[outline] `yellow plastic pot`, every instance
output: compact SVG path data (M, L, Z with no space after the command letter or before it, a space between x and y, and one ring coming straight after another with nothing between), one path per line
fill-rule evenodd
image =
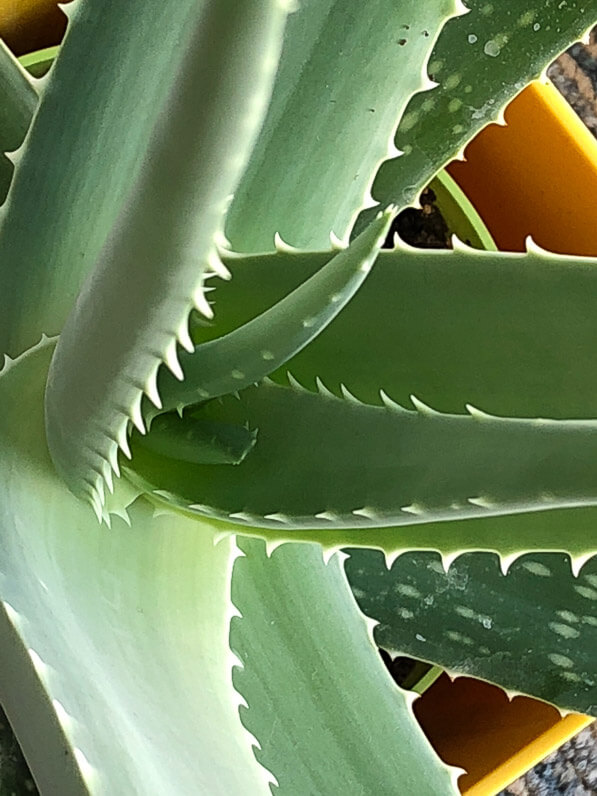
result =
M461 776L458 783L461 792L467 796L494 796L591 722L591 718L577 714L570 714L563 719L554 707L534 699L520 696L510 700L502 689L484 682L464 677L452 681L444 673L414 704L415 713L427 736L442 759L449 764L462 767L468 772Z

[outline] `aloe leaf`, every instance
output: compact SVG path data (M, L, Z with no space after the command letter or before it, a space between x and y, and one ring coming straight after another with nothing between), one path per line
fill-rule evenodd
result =
M393 212L392 207L384 213L347 249L335 254L325 266L289 294L259 316L224 336L196 347L193 352L182 354L179 361L184 375L182 383L162 368L157 386L162 408L166 410L212 398L247 387L263 378L286 362L320 333L348 303L367 277L386 238Z
M556 257L535 249L524 256L471 251L433 252L405 248L380 254L376 268L348 306L318 338L288 364L303 384L312 385L317 374L334 390L344 381L363 400L379 403L378 390L380 386L407 406L410 392L443 411L461 413L467 402L502 415L569 418L595 417L594 351L597 344L593 303L597 274L591 259ZM459 520L363 531L305 530L254 531L274 539L299 538L317 540L331 547L351 544L382 548L390 555L411 548L439 550L448 562L459 550L495 550L508 562L526 549L568 550L578 566L594 549L594 533L597 511L591 507L543 511L509 516ZM323 265L330 255L295 253L248 257L238 269L232 259L226 261L234 277L215 291L216 317L212 328L195 329L196 340L216 337L264 311ZM372 364L371 351L379 353Z
M139 438L139 445L159 455L193 463L208 464L239 464L254 446L257 432L250 430L239 424L232 424L205 421L188 411L181 417L176 414L169 413L161 415L152 423L150 434Z
M14 356L35 343L43 332L52 335L60 332L86 276L90 272L140 170L142 160L179 69L192 20L205 6L190 0L166 4L158 0L84 0L64 7L71 18L63 45L43 91L38 111L22 149L17 154L18 169L0 219L0 277L3 287L0 302L0 351Z
M451 235L455 235L458 240L475 248L496 251L497 247L484 223L468 198L448 172L445 170L438 173L429 186L436 198L435 203Z
M399 119L411 95L430 86L424 67L442 24L462 7L454 0L400 0L371 0L365 4L340 0L305 0L289 21L279 71L270 108L247 171L230 208L226 231L234 250L248 252L272 250L275 232L293 246L311 249L327 247L332 229L340 238L346 238L359 211L368 203L370 183L381 162L395 153L391 143Z
M544 699L560 707L594 715L597 711L597 684L595 678L595 662L597 658L597 557L586 563L578 577L572 576L568 557L560 554L526 555L515 561L504 576L494 555L488 554L467 554L455 559L447 574L435 553L407 553L397 559L388 571L383 554L365 550L352 550L344 566L352 589L363 613L380 623L374 629L375 642L395 655L401 654L440 664L451 672L482 678L508 689Z
M308 391L292 380L290 389L269 381L204 407L206 419L240 425L245 419L250 427L260 429L255 447L239 466L212 472L203 465L169 460L167 470L162 459L143 447L138 453L133 445L133 467L138 474L157 487L181 495L190 503L210 507L216 517L239 517L251 525L321 528L379 527L597 504L597 421L557 421L499 418L470 409L470 414L458 415L438 413L412 397L415 408L410 411L396 404L382 391L383 406L372 406L360 402L346 390L340 399L328 392L321 382L319 394Z
M141 151L137 178L61 333L50 370L46 398L47 438L52 457L63 479L75 493L90 500L100 516L105 482L109 484L111 470L117 471L116 458L119 447L126 451L128 427L134 421L142 430L141 403L144 393L159 406L156 388L157 371L164 362L181 378L177 344L190 348L186 320L193 304L208 313L202 277L208 266L221 270L215 240L222 231L224 212L247 159L266 108L278 58L287 11L278 0L258 0L239 13L233 0L215 0L195 5L188 14L172 76L147 147Z
M38 97L33 82L2 40L0 40L0 205L4 200L12 177L13 167L10 161L4 154L17 150L21 146L37 104Z
M238 695L231 684L233 659L229 648L230 580L236 549L229 539L215 545L210 523L199 524L171 514L155 517L142 500L128 509L129 528L117 518L111 531L98 524L88 506L74 498L56 475L44 439L43 392L52 346L43 345L5 368L0 377L0 507L0 630L2 641L0 692L43 793L121 796L136 793L158 796L165 793L248 794L267 793L268 775L255 762L247 735L238 721Z
M286 368L303 384L314 390L316 375L337 394L342 382L361 400L378 404L380 387L400 403L408 406L411 393L441 412L464 413L467 402L491 414L514 417L597 418L597 375L593 366L597 340L596 308L597 272L594 259L550 254L532 245L526 254L484 252L460 246L454 251L417 250L401 244L397 250L382 251L369 277L344 310L310 345L290 360L275 378L284 381ZM228 283L220 282L215 292L215 316L212 327L194 329L195 341L217 338L265 310L318 270L330 258L328 253L296 253L249 257L236 267L234 259L224 260L234 276Z
M373 197L383 203L394 202L400 207L412 202L433 176L483 127L491 122L502 121L504 107L527 83L539 76L555 57L589 30L597 18L597 2L581 0L534 0L520 4L466 0L469 13L447 22L428 62L429 77L439 84L433 91L416 94L410 101L396 131L395 145L403 154L384 163L376 176L372 190ZM359 231L372 214L367 210L355 227Z
M406 792L424 795L457 793L456 778L460 772L443 764L435 757L411 711L413 695L401 690L392 682L367 631L366 623L356 608L336 557L325 566L318 545L284 545L267 558L262 541L242 539L238 543L245 556L235 561L232 579L232 600L241 615L231 619L231 646L243 665L233 669L233 682L248 704L239 711L244 724L260 743L254 755L277 779L276 793L291 794L394 793L397 787Z

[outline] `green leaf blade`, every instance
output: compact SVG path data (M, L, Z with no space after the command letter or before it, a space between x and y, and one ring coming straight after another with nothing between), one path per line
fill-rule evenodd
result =
M455 559L447 574L435 553L407 553L397 559L389 571L381 553L364 550L352 550L345 566L347 576L361 608L367 616L379 622L374 631L376 642L394 655L407 655L439 664L451 672L480 678L497 684L507 689L543 699L563 708L593 715L597 712L597 686L595 667L597 650L597 557L588 561L576 578L572 574L568 557L560 554L526 555L514 562L504 576L494 555L486 554L467 554Z
M216 252L229 194L234 191L265 112L277 62L287 12L277 0L257 0L239 15L233 2L211 1L193 5L185 17L181 45L147 145L139 156L140 166L127 198L99 254L93 270L61 332L49 375L46 403L48 443L55 465L74 493L87 498L101 517L105 484L110 487L111 471L117 472L117 449L127 451L128 426L133 423L142 431L141 402L145 394L159 407L156 383L158 369L164 362L179 376L178 345L190 348L186 322L192 306L209 311L203 292L203 274L210 266L225 274Z
M414 719L410 706L413 696L399 690L391 680L356 609L336 559L324 565L317 545L284 545L267 558L262 541L239 540L244 556L236 560L232 580L232 600L242 615L231 620L231 646L244 666L234 669L234 683L249 705L240 711L243 722L261 743L255 757L277 777L279 794L315 793L328 796L342 792L392 794L398 787L419 795L457 793L456 778L459 772L439 762Z
M158 390L164 411L210 399L245 388L267 376L310 343L345 307L366 279L385 240L393 212L391 208L386 211L346 249L334 254L324 267L289 294L259 316L224 336L197 346L193 352L183 353L179 359L185 379L181 382L162 369L158 379Z
M573 0L564 5L558 0L538 0L519 5L481 0L466 0L469 13L448 21L429 60L428 69L430 78L439 84L434 90L412 97L397 129L395 145L404 154L381 165L372 188L373 197L383 203L394 202L401 207L413 202L432 177L481 129L490 122L500 121L506 104L532 80L540 76L543 71L571 42L587 33L597 18L597 2ZM371 211L366 211L355 226L357 230L367 223Z
M367 203L372 179L382 161L392 153L391 142L398 120L411 94L429 87L424 65L443 22L458 12L455 0L403 0L398 6L390 0L370 0L366 5L339 0L306 0L290 20L270 109L246 173L231 206L225 231L234 250L246 252L272 251L275 232L290 245L306 249L322 249L328 246L330 231L346 239L358 213Z
M242 514L249 525L296 528L355 528L380 527L588 505L596 504L597 421L538 421L486 416L441 414L413 399L416 408L409 411L393 403L384 393L384 406L365 405L345 391L342 398L335 397L320 384L319 392L310 392L292 381L290 388L267 382L206 405L201 413L206 419L260 429L254 449L237 467L212 470L207 466L169 459L167 463L143 447L133 450L132 468L154 487L179 495L189 503L210 507L214 516L233 519Z
M216 545L212 526L168 514L156 517L143 500L128 508L128 526L116 518L111 530L99 524L88 506L75 498L56 475L44 441L43 393L52 347L46 343L22 357L0 373L0 494L0 631L4 640L10 632L11 643L2 646L0 681L3 698L20 730L19 737L42 791L64 794L90 793L123 796L136 792L156 796L169 792L217 794L267 793L267 775L255 762L247 735L240 724L231 673L232 659L229 646L230 580L235 551L231 538ZM12 696L29 693L29 715ZM40 743L40 727L53 734Z
M5 157L5 153L14 152L20 147L26 134L38 101L37 91L33 82L7 47L4 42L0 40L0 106L1 110L0 123L0 205L4 201L9 187L13 171L12 163Z
M88 274L138 172L139 154L146 148L172 72L172 52L176 52L192 3L186 0L169 9L159 2L142 3L93 0L68 6L71 20L58 58L44 87L36 119L28 134L6 205L2 209L0 244L0 272L4 298L0 315L0 350L14 356L36 343L42 333L59 334L84 280ZM138 23L142 7L144 20L141 28Z

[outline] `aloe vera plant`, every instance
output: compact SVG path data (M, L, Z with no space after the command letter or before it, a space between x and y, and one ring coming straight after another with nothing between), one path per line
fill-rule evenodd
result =
M66 6L68 34L48 77L31 80L5 48L0 54L4 203L0 212L0 339L6 362L0 375L0 693L42 790L64 794L267 793L456 793L459 771L439 760L412 716L413 695L394 686L377 653L375 642L573 709L595 712L597 435L594 367L597 269L592 259L554 255L531 245L525 255L478 251L459 243L452 251L380 250L392 218L481 127L499 118L507 101L597 19L597 0L511 4L450 0L304 0L296 8L281 0L128 0L76 0Z

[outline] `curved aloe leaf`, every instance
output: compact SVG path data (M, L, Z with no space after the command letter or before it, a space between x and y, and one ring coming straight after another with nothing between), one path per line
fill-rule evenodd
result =
M463 9L456 0L402 0L398 6L394 0L370 0L366 3L355 3L344 0L305 0L290 19L271 105L246 173L231 206L225 231L236 251L251 252L272 250L275 232L291 245L310 249L327 247L330 230L345 239L359 211L368 204L370 183L381 162L395 153L391 143L398 121L411 95L430 86L424 66L444 22Z
M398 782L405 793L426 795L458 793L455 780L460 772L441 763L433 753L411 711L413 695L400 689L391 681L348 590L339 562L334 558L325 566L318 545L284 545L267 558L263 542L245 539L238 542L244 555L235 562L232 579L232 599L241 616L231 619L231 646L243 665L234 669L233 682L248 704L240 710L243 723L260 742L255 757L275 775L278 785L275 792L292 796L310 793L331 796L340 793L394 793Z
M245 421L259 432L255 447L238 467L212 470L204 465L189 463L187 458L177 461L175 444L167 465L143 445L138 452L133 444L133 466L137 474L158 488L177 494L216 517L238 519L251 525L275 527L286 524L291 528L379 527L597 504L597 421L558 421L497 418L471 409L468 415L441 414L412 398L415 410L407 411L382 392L383 406L364 405L345 390L343 399L330 394L321 383L319 393L309 392L292 381L290 390L269 381L204 407L205 419L240 425Z
M104 482L110 484L111 470L117 471L117 449L127 449L127 429L133 420L142 430L141 403L144 393L160 405L155 389L157 371L164 361L181 378L176 345L190 346L186 320L193 304L208 313L201 277L209 265L221 271L216 246L228 200L242 172L267 105L287 13L278 0L258 0L239 13L233 0L198 3L185 17L185 27L169 83L146 148L142 150L137 178L62 331L49 374L46 402L48 444L57 469L73 492L90 500L100 516L104 499ZM239 142L238 129L245 133Z
M140 792L152 796L168 793L251 794L267 793L268 774L257 765L238 716L238 696L232 685L233 657L229 649L230 579L236 549L228 539L215 546L211 526L168 515L153 518L151 509L141 501L129 508L129 528L117 519L111 532L99 525L87 505L77 500L57 477L44 443L43 390L52 348L48 344L13 362L0 376L0 598L0 632L3 638L0 679L2 700L7 705L42 792L117 796ZM26 703L15 701L28 689ZM51 733L40 743L40 731Z
M1 39L0 41L0 204L4 201L12 176L13 168L9 159L5 157L5 153L9 153L18 149L22 143L37 105L38 97L36 89L33 82Z
M206 6L191 0L165 4L162 0L84 0L64 7L71 19L60 54L44 87L38 112L22 149L16 155L17 168L7 202L0 214L0 352L15 356L36 342L42 333L59 334L85 279L94 264L140 170L142 159L176 77L194 19Z
M184 413L182 417L170 413L161 415L152 424L150 434L139 439L139 445L164 457L200 464L239 464L254 446L256 439L256 431L252 431L239 424L204 421L192 411Z
M410 391L441 410L461 413L467 401L496 412L524 416L595 417L597 384L592 375L597 336L594 308L597 272L591 259L558 257L534 249L527 255L511 255L457 250L453 252L402 250L382 253L371 277L340 316L289 365L304 384L310 385L318 373L333 388L345 380L361 399L377 402L380 384L407 406ZM496 550L507 562L527 549L568 550L578 567L594 549L595 508L577 508L441 523L426 523L408 528L358 531L291 531L293 538L312 538L332 547L348 544L382 547L389 556L412 547L441 551L447 562L460 550ZM249 257L241 263L227 261L234 278L216 289L216 317L213 327L193 330L196 340L216 337L264 311L322 266L330 255L295 253ZM289 538L283 527L268 533L270 539Z
M393 202L400 206L411 203L434 175L483 127L492 121L502 121L505 105L529 82L540 75L556 56L589 30L597 17L597 0L532 0L523 4L466 0L469 13L447 22L428 62L429 77L439 84L433 91L415 95L410 101L397 129L394 144L403 154L382 164L373 184L373 197L383 203ZM371 216L367 210L357 224L358 231Z
M489 554L468 554L455 559L447 574L435 553L407 553L399 557L388 571L383 554L366 550L352 550L344 569L363 613L380 623L374 629L375 642L395 655L402 654L437 663L455 673L483 678L506 688L544 699L560 707L595 715L597 711L597 683L595 677L595 661L597 657L597 557L586 563L578 577L572 577L568 556L553 554L524 556L512 564L506 576L502 573L494 556Z
M597 340L597 268L593 259L549 254L533 245L527 254L484 252L459 246L455 251L418 250L402 245L395 251L382 251L370 276L345 309L309 346L290 360L276 378L284 379L286 368L304 385L314 389L316 375L338 395L341 382L365 402L378 403L380 387L405 406L411 393L442 412L462 413L467 402L493 414L515 417L597 418L597 373L593 366ZM220 282L214 294L216 315L211 327L193 329L195 342L217 338L258 315L318 270L330 258L328 253L296 253L248 257L237 265L233 259L225 260L234 277L227 283Z
M193 352L182 354L179 360L185 379L181 382L162 369L157 386L163 410L172 409L242 389L258 381L282 365L315 338L349 302L367 277L386 238L393 211L391 207L377 219L348 249L335 254L327 264L289 294L259 316L220 338L197 346Z

